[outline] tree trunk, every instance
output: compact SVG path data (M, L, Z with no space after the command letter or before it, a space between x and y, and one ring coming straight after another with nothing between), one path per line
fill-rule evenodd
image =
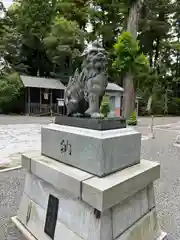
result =
M155 51L154 64L154 70L155 68L158 74L160 71L158 62L159 56L159 52L160 42L160 38L157 38L156 43Z
M130 119L129 118L134 110L135 110L135 92L133 80L133 76L131 72L129 72L129 74L128 72L124 78L124 87L123 104L123 115L126 119Z
M131 33L132 37L136 39L137 37L138 29L140 14L140 10L143 4L144 0L134 0L132 4L130 9L127 23L127 31Z
M152 115L151 118L151 128L150 126L151 130L151 136L152 134L151 138L154 139L155 139L154 126L154 115Z
M166 89L165 94L164 98L165 96L164 103L164 114L167 115L168 115L168 89Z
M152 108L152 104L153 96L151 95L148 100L147 107L147 108L146 111L147 109L149 116L151 114Z
M132 73L128 72L124 78L124 88L123 107L123 116L127 119L129 118L134 111L135 109L135 100L136 96L135 95L135 91L133 77ZM136 39L137 38L138 26L140 14L140 10L142 6L144 0L135 0L137 1L133 1L133 2L130 9L127 24L127 28L126 30L131 33L132 37Z

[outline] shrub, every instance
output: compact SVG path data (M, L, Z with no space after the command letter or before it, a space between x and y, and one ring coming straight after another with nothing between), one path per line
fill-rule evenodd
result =
M10 73L12 74L4 75L4 76L0 78L0 108L4 113L8 113L12 111L14 107L16 107L18 100L18 99L20 95L20 91L22 87L22 83L18 74L16 73Z
M168 104L168 114L173 115L180 115L180 98L172 97L174 98L169 99Z
M129 119L128 121L127 119L127 124L131 126L136 126L137 124L137 116L136 112L135 113L134 111Z
M103 114L106 119L110 111L110 107L109 98L106 94L103 98L100 109L101 113Z
M118 39L116 44L114 45L115 53L116 58L113 64L113 65L120 74L129 72L130 71L135 75L139 75L139 72L146 72L149 67L149 63L147 58L144 54L140 52L140 46L138 41L133 38L129 32L123 32Z

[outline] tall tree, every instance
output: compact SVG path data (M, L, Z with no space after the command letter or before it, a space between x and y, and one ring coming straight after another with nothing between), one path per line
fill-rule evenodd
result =
M171 34L169 34L171 29L171 15L174 7L172 2L168 0L163 0L165 1L160 0L156 1L152 0L153 1L146 0L145 11L145 16L141 19L140 32L139 38L141 43L142 51L148 56L151 68L152 77L150 77L151 83L147 85L146 96L150 96L149 97L148 103L152 102L152 97L156 95L160 96L164 96L164 101L161 97L161 102L165 101L164 106L162 103L162 111L167 112L167 97L170 81L173 79L169 77L170 72L171 52L172 54L168 41L171 41ZM161 94L159 94L159 90L161 87ZM157 94L155 93L157 90Z
M51 64L47 56L45 48L43 44L43 39L47 34L50 30L54 15L55 7L55 0L47 1L41 1L17 0L7 12L6 23L8 30L4 36L4 39L6 47L6 58L14 67L17 70L24 73L35 76L39 73L41 77L42 76L49 76L51 71Z
M129 118L135 109L135 101L136 95L135 90L133 77L134 77L131 71L130 71L126 73L126 74L123 81L124 81L124 86L123 105L123 116L127 119ZM142 8L144 0L129 0L127 5L125 6L128 7L129 11L127 19L126 31L128 31L135 40L137 37L139 24L141 8Z
M45 2L41 0L35 1L23 0L17 0L8 11L5 20L4 18L5 23L3 26L7 29L3 34L2 43L0 40L0 45L5 54L5 58L10 62L17 71L35 76L38 74L43 77L48 76L60 77L60 72L62 77L64 75L68 77L76 63L78 62L78 56L83 49L84 43L84 31L80 27L78 22L64 18L62 10L62 16L58 10L60 1L53 0ZM7 51L4 51L4 46Z
M108 63L109 77L109 81L116 81L117 77L119 79L117 72L112 68L112 64L115 60L114 49L113 47L117 40L117 38L122 31L124 24L124 17L125 15L123 11L124 10L123 5L121 1L117 0L112 1L110 5L108 0L104 0L100 1L92 0L89 9L89 20L91 28L89 29L91 30L89 35L88 38L89 41L96 40L94 39L102 40L103 47L105 48L108 53L109 60Z
M74 21L79 25L80 29L85 29L87 25L89 13L89 2L91 1L85 0L57 0L56 8L56 12L57 16L63 17L68 20L73 21Z
M95 40L93 39L98 38L102 39L103 45L107 51L111 50L116 41L119 34L123 27L123 14L121 13L122 5L118 0L113 1L110 5L108 0L99 1L93 0L91 5L90 8L90 21L92 28L91 34L90 35L90 39Z
M178 0L176 0L174 3L174 10L175 12L173 17L173 21L172 28L173 28L172 35L173 39L171 41L172 52L171 53L173 65L172 68L172 72L174 80L174 89L175 95L176 97L180 97L180 1Z
M25 35L30 33L33 35L35 35L41 39L45 36L50 29L51 28L51 24L53 20L55 12L56 0L42 1L44 0L18 0L19 8L18 7L18 12L19 18L17 19L18 23L19 31Z
M115 57L113 53L113 47L116 41L118 36L123 31L127 31L136 39L138 31L139 21L140 15L140 11L143 4L143 0L136 0L120 1L116 0L109 4L109 1L105 0L101 1L92 1L90 16L90 21L92 25L92 32L91 36L101 38L104 46L107 50L110 56L109 67L112 63L114 61ZM125 89L124 94L123 102L124 116L128 118L134 109L135 105L135 95L133 83L133 75L129 71L124 77L123 84ZM111 70L110 75L114 81L115 75L114 77ZM119 78L118 83L122 83Z
M57 76L64 80L65 82L68 81L69 75L72 75L76 67L79 67L78 62L79 64L79 57L84 48L84 31L80 29L76 21L69 21L63 17L57 17L54 21L51 33L45 39L44 37L44 42L47 50L48 56L51 61L53 65L53 72L54 76Z

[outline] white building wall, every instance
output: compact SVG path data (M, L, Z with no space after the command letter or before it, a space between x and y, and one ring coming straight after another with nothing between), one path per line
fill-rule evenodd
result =
M117 116L119 116L121 113L121 100L122 92L112 91L107 91L107 95L109 96L110 100L111 113L113 113Z

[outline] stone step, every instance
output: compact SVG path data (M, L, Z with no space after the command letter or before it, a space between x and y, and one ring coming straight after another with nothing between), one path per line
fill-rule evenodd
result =
M106 177L100 178L78 169L59 162L52 159L44 156L39 152L33 152L22 155L22 166L30 172L36 176L51 184L58 189L64 189L69 192L78 197L90 205L94 208L100 211L104 211L110 208L131 196L142 189L146 187L151 183L160 177L160 164L158 163L145 160L141 160L141 162L136 165L117 172Z

